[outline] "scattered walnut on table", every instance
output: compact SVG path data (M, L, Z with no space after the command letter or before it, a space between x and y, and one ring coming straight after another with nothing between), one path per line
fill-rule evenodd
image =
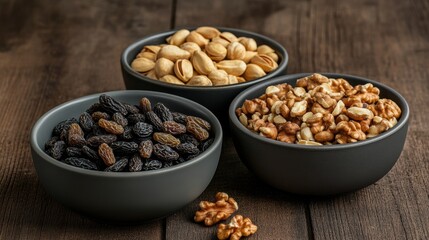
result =
M231 216L234 212L238 210L238 205L236 201L227 194L223 192L218 192L216 195L216 202L201 201L199 205L201 209L195 213L194 220L197 222L203 222L207 226L211 226L220 221L226 219Z
M235 215L229 224L219 224L217 232L217 238L223 240L223 239L238 240L244 236L246 237L251 235L255 233L257 230L257 226L253 224L251 220L249 218L245 218L241 215Z

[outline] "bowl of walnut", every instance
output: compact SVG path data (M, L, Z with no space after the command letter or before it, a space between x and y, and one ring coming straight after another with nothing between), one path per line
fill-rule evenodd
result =
M348 192L360 189L377 181L389 172L399 158L403 148L408 128L409 108L405 99L393 89L378 82L364 78L341 74L319 74L315 73L281 76L245 90L234 99L229 109L230 123L234 144L241 160L256 176L273 187L292 193L311 195L330 195Z
M33 161L40 183L51 197L71 209L94 218L109 222L146 221L161 218L173 213L194 200L203 192L210 182L216 170L221 152L222 138L222 129L220 123L210 111L199 104L184 98L159 92L132 90L125 90L85 96L60 105L47 112L34 124L30 139Z
M126 48L122 54L121 59L122 72L126 88L131 89L151 90L170 93L196 101L211 110L221 121L227 123L228 117L228 107L233 98L244 89L278 75L285 73L288 61L288 55L284 47L273 39L263 35L239 29L203 26L203 27L179 29L148 36L133 43Z

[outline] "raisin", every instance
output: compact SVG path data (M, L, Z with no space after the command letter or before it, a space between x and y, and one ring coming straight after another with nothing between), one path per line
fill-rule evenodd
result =
M163 131L163 125L162 120L158 117L156 113L152 111L150 111L146 113L146 116L149 122L153 124L153 125L157 132L158 131Z
M96 151L87 146L83 146L81 149L82 154L86 157L91 160L95 160L95 161L100 159Z
M179 136L178 135L178 139L182 142L180 143L191 143L197 146L199 145L199 141L193 136L190 134L183 134Z
M47 150L53 147L56 142L60 140L59 136L52 136L45 144L45 150Z
M64 162L70 165L81 168L91 170L98 170L98 168L96 164L85 158L69 157L64 160Z
M199 153L195 154L194 154L186 156L185 159L187 161L192 159L199 155Z
M156 114L163 122L168 121L173 121L173 116L171 112L165 105L161 103L157 103L154 107L153 110Z
M182 143L177 146L176 147L176 148L179 153L191 155L195 154L199 154L200 152L200 151L197 146L191 143Z
M180 140L168 133L156 132L153 135L153 139L158 142L169 146L171 147L175 147L180 144Z
M145 122L145 115L140 113L134 113L136 114L132 114L128 115L127 120L128 118L128 123L131 125L133 125L139 122Z
M57 160L60 160L64 154L65 153L66 145L64 141L58 141L53 144L52 148L50 148L47 152L51 157Z
M98 102L97 102L93 104L85 111L90 114L91 114L95 112L100 111L100 112L103 111L101 104Z
M142 122L137 122L133 127L133 133L137 136L142 138L150 136L153 132L153 126L150 124Z
M153 152L156 157L161 160L166 161L173 161L178 159L179 158L179 154L169 146L162 144L158 143L153 145Z
M80 115L79 119L79 123L82 129L86 132L87 132L91 131L95 123L94 122L91 116L88 112L84 112Z
M183 157L179 157L178 159L172 162L174 166L175 165L182 163L186 161Z
M110 146L105 143L101 143L98 149L98 154L102 159L105 164L105 165L109 166L113 165L116 161L112 148L110 148Z
M103 119L101 119L98 121L98 125L102 128L109 133L117 135L121 134L124 132L124 128L116 122Z
M162 164L162 168L165 168L173 166L173 162L163 162Z
M110 115L108 113L104 112L96 111L91 114L91 118L92 117L94 121L98 122L100 119L104 119L108 120L110 119Z
M135 153L138 151L138 147L139 147L137 143L133 142L118 141L116 142L112 142L110 146L115 153L122 155L127 155Z
M146 141L141 141L139 145L139 153L142 158L150 158L152 154L153 150L153 144L151 140L144 140Z
M66 150L66 155L69 157L80 157L82 156L82 152L80 148L74 147L67 147Z
M78 121L74 118L70 118L72 119L68 119L61 122L56 125L53 130L53 135L60 136L61 132L64 130L68 131L69 126L73 123L77 123Z
M158 160L154 159L149 159L145 161L143 165L143 170L145 171L161 169L162 167L162 162Z
M133 132L132 134L133 130L132 127L128 126L125 126L124 128L124 132L118 136L124 140L132 140L133 138Z
M112 113L118 112L125 116L126 114L127 116L128 112L123 104L120 102L105 94L101 94L99 98L99 101L103 109L105 109L105 111Z
M207 130L202 127L194 121L188 121L186 127L188 132L192 134L198 141L202 141L206 140L209 136L209 134Z
M121 159L117 161L112 165L106 168L104 171L109 172L120 172L124 170L128 164L128 159L126 158L121 158Z
M140 100L139 104L140 108L141 109L143 113L148 113L146 112L152 111L151 103L150 100L145 97L144 97Z
M132 114L139 113L140 109L139 111L139 108L133 105L125 103L122 103L127 111L129 113L127 114Z
M72 123L69 128L68 133L68 137L67 139L68 145L72 146L76 146L80 147L86 144L85 143L84 133L79 124L77 123Z
M110 135L103 135L93 136L87 139L87 144L92 147L97 148L100 144L105 143L109 144L117 140L117 136L112 134L108 134Z
M211 145L214 141L214 139L212 138L209 139L201 143L199 147L202 152L207 150Z
M178 123L174 121L166 121L164 122L163 123L164 131L173 135L177 135L182 134L186 132L186 126L182 124Z
M194 122L206 130L210 131L211 129L211 124L205 120L201 118L194 116L187 116L186 119L187 124L189 122Z
M128 121L121 113L117 112L112 115L112 120L119 124L120 125L124 127L128 125Z
M186 118L188 116L182 113L176 112L172 112L173 120L178 123L186 125Z
M108 133L102 128L97 124L95 124L92 129L92 131L88 134L92 136L107 135Z
M143 163L139 155L137 154L136 154L130 159L129 164L129 171L132 172L137 172L142 170L143 164Z

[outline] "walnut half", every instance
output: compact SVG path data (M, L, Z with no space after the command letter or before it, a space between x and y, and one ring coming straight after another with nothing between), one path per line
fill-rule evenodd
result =
M253 234L257 231L257 226L253 224L249 218L244 218L243 216L239 215L235 215L229 224L219 224L217 232L217 237L222 240L223 239L238 240L243 236L249 236Z
M236 201L232 198L228 196L228 194L222 192L218 192L215 197L217 201L214 203L206 201L201 201L199 205L201 209L195 213L194 219L196 222L200 222L204 221L205 226L211 226L220 221L226 219L231 216L231 214L238 210L238 205Z

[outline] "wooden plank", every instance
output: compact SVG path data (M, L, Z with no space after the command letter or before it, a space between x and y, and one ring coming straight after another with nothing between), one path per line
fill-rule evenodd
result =
M43 0L29 1L0 1L0 82L0 127L1 131L0 142L0 239L164 239L163 219L142 225L116 226L97 222L69 210L52 200L39 184L31 159L30 150L28 141L31 128L37 118L52 107L69 100L93 93L112 90L124 89L119 62L120 54L128 44L151 33L168 30L170 26L171 1L132 1L125 4L121 1L47 1Z

